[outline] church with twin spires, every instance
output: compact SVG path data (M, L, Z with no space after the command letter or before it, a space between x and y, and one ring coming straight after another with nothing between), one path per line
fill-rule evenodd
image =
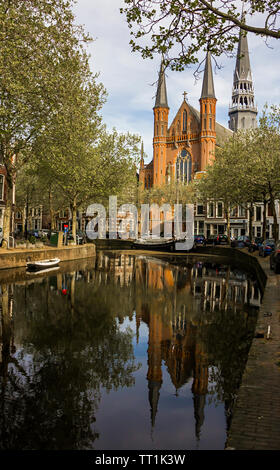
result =
M183 101L170 125L169 120L169 111L166 81L163 63L162 61L157 84L157 90L154 108L153 157L152 162L144 164L143 152L141 157L139 177L139 181L143 188L149 189L154 186L160 186L175 181L188 184L194 177L198 177L206 170L207 166L215 156L215 147L219 146L237 130L242 128L246 129L257 126L257 110L254 103L254 94L248 48L247 37L240 33L237 57L233 80L232 101L229 111L229 129L216 122L216 109L217 101L215 93L210 51L206 55L199 110L191 106L186 99L186 93L183 93Z

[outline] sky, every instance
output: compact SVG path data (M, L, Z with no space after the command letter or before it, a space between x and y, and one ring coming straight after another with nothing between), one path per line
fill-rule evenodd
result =
M147 156L145 162L151 161L153 156L152 146L153 134L153 109L156 91L156 82L160 65L160 57L156 57L152 60L148 59L142 59L140 53L132 52L129 44L130 35L125 16L120 14L119 10L124 4L123 0L77 0L74 11L77 23L84 25L84 29L95 39L87 48L91 56L90 61L91 70L95 73L99 73L98 80L102 82L108 93L107 101L101 112L103 119L109 130L116 128L118 132L123 133L129 132L141 136ZM264 105L280 104L280 41L270 40L268 48L263 39L252 34L248 34L248 41L252 74L255 91L255 99L260 115ZM183 92L187 91L189 103L198 110L202 84L202 74L199 80L195 81L194 75L195 67L186 69L182 72L167 70L166 77L169 112L169 126L183 100ZM217 102L216 120L221 124L228 128L228 110L231 99L232 86L235 63L235 59L222 56L216 59L223 68L215 70L213 62L214 83ZM255 23L259 23L257 17Z

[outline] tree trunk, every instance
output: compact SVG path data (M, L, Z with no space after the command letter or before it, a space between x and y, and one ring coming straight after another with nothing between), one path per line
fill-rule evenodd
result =
M270 194L270 203L272 208L273 218L273 237L275 241L278 241L279 237L279 229L278 225L277 216L275 205L275 199L273 194Z
M230 239L230 227L231 229L230 222L230 206L228 203L225 212L227 224L227 234L229 241Z
M13 185L9 184L9 180L7 177L7 183L6 202L4 215L3 222L3 238L2 247L4 248L8 248L10 232L11 232L11 221L13 202Z
M265 241L266 238L266 232L267 216L266 217L267 209L267 201L264 197L263 202L264 205L263 210L263 223L262 232L262 236Z
M53 202L52 191L50 187L49 192L49 209L51 225L51 230L55 230L56 226L55 225L55 216L53 206Z
M249 212L249 239L252 240L252 228L253 218L254 210L253 203L250 203Z
M74 239L74 243L76 246L76 242L77 224L77 206L76 197L74 197L74 198L71 205L72 219L72 234Z

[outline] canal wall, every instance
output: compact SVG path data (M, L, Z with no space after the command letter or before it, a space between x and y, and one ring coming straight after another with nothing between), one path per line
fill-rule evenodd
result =
M52 258L58 258L62 261L69 261L92 257L96 255L96 248L94 244L84 244L86 245L71 246L67 246L60 248L46 246L43 248L35 249L14 249L4 250L0 249L0 269L7 269L25 267L28 261L37 261Z
M259 262L267 277L266 287L258 315L255 338L253 339L241 385L239 389L226 444L226 449L239 450L280 450L280 396L279 392L280 386L280 276L273 273L269 267L269 259L259 258Z

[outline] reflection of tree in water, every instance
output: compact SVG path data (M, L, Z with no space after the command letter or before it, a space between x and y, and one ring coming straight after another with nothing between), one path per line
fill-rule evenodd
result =
M93 295L93 283L73 282L75 272L66 279L69 291L72 283L72 295L63 296L56 286L50 289L52 280L45 278L41 285L35 283L28 286L15 286L14 293L15 306L14 311L16 334L20 339L21 348L16 355L21 370L15 367L9 354L10 349L11 335L2 336L1 389L0 449L75 449L92 448L99 433L94 429L95 416L101 396L101 387L108 389L134 385L133 373L137 368L133 357L132 333L129 329L120 331L111 309L105 299L107 292L103 290L98 292L98 296ZM2 303L6 301L6 297L2 297Z
M200 331L201 340L207 345L208 359L210 367L209 372L209 378L208 393L215 402L224 402L227 421L227 430L230 425L232 412L236 397L241 381L256 326L257 314L248 311L234 312L229 310L227 311L215 311L214 321L209 324L204 326Z

